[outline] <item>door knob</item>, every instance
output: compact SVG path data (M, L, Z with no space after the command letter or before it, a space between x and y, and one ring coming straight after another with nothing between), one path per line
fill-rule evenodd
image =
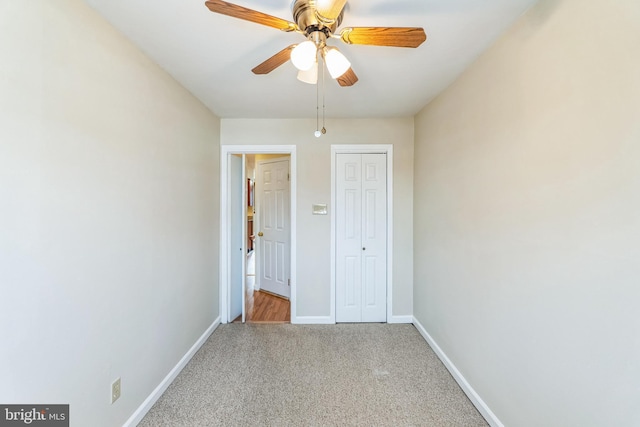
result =
M259 232L258 235L260 237L264 236L263 235L263 232Z
M362 250L365 251L366 249L366 247L363 247Z

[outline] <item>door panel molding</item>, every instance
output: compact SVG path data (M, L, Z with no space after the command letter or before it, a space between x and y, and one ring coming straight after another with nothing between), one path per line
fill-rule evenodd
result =
M336 274L345 274L345 272L336 272L336 243L337 235L336 212L336 171L337 165L336 158L337 154L371 154L382 153L386 154L386 174L387 202L386 235L387 239L386 270L386 281L387 285L386 300L386 316L388 324L394 322L392 310L393 306L393 144L363 144L361 145L331 145L331 243L330 266L331 271L330 296L330 314L329 319L331 323L336 323ZM365 174L373 173L367 170ZM358 172L354 170L354 174Z

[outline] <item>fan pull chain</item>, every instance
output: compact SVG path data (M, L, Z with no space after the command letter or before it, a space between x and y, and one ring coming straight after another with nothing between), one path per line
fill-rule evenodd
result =
M319 128L319 88L317 83L316 85L316 127L315 136L318 137L321 135Z
M319 86L317 80L316 82L316 129L314 133L314 136L318 138L322 135L321 131L319 129ZM316 61L318 61L317 54L316 52Z
M325 65L323 60L322 73L322 81L323 101L323 105L322 122L323 126L321 130L322 135L326 134L325 121L325 69Z
M322 62L317 59L319 63L318 66L321 66L322 70L322 77L321 81L322 87L322 101L323 105L322 120L323 125L321 131L319 128L319 100L320 82L316 80L316 130L313 135L318 138L326 133L325 122L325 67L324 58L321 57Z

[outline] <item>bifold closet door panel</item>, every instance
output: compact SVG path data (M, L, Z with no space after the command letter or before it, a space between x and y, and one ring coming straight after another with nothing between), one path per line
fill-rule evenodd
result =
M337 154L336 165L336 322L382 322L386 321L386 174L386 154Z

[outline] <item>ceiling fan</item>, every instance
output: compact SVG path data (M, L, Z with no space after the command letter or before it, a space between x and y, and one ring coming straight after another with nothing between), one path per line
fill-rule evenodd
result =
M335 33L343 18L344 8L348 0L295 0L292 9L295 23L241 6L220 0L209 0L204 3L211 11L279 29L286 32L297 32L305 36L306 41L288 46L251 70L255 74L267 74L289 60L299 70L298 79L307 83L316 84L318 74L318 55L322 58L332 78L336 79L342 87L351 86L359 80L348 61L336 47L327 45L327 41L332 38L340 39L347 44L416 48L427 39L423 28L413 27L346 27Z

